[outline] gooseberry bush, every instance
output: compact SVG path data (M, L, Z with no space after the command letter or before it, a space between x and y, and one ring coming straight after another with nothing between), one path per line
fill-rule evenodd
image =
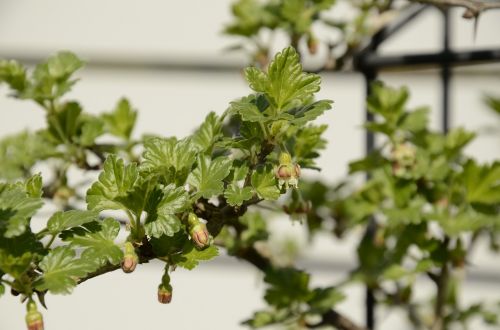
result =
M324 144L321 134L324 128L310 123L333 105L329 100L314 101L314 95L320 88L320 76L303 72L297 52L292 48L287 48L276 55L266 72L253 67L246 69L245 75L254 93L232 102L221 116L211 112L192 135L184 138L149 136L136 141L130 137L138 114L126 99L120 100L113 111L98 116L85 113L78 101L65 99L65 95L77 81L72 76L84 63L71 52L60 52L37 66L31 74L19 62L0 61L0 82L9 86L13 97L36 102L46 114L46 127L35 132L25 132L7 137L0 142L0 293L9 290L27 304L27 329L44 329L39 305L45 306L45 294L69 294L78 285L97 276L120 268L127 273L134 271L139 264L158 259L165 263L164 274L159 274L158 299L159 303L170 303L174 286L169 275L177 267L193 269L201 262L218 256L218 247L224 247L231 255L248 261L264 272L269 287L265 299L280 312L276 314L261 313L248 323L256 326L289 320L306 324L306 316L311 314L328 317L334 313L331 307L343 297L334 287L314 288L310 286L308 274L297 269L277 267L254 246L254 242L267 239L266 218L252 210L252 205L273 202L299 187L301 171L315 166L314 160ZM61 209L47 219L45 227L35 233L29 223L45 203L52 203ZM70 186L68 178L69 170L99 173L96 181L89 185ZM115 143L103 143L101 138L112 135ZM48 168L43 176L35 171L42 165ZM127 231L124 242L118 239L119 231Z
M457 325L466 327L471 318L478 317L491 324L497 324L498 303L482 301L465 307L460 302L461 274L468 265L471 248L481 239L489 239L492 249L498 248L500 197L500 163L482 164L466 155L464 149L476 135L459 128L445 134L428 130L428 108L407 109L408 91L375 84L366 105L377 118L364 126L378 136L379 146L371 155L350 164L351 173L370 177L363 185L349 178L337 187L303 179L302 172L318 169L315 161L327 142L321 137L327 126L311 123L332 106L332 101L313 99L321 85L317 74L303 72L299 55L292 46L275 55L267 69L247 68L244 75L254 93L230 103L228 109L220 115L210 113L192 135L182 139L148 135L136 140L131 137L139 112L125 99L120 100L112 112L95 115L86 113L77 101L66 99L66 94L76 82L73 74L85 64L71 52L61 52L38 65L30 75L19 62L0 61L0 81L10 87L12 97L36 102L46 114L46 127L36 132L26 131L0 140L0 293L18 295L27 308L26 321L29 330L44 329L40 306L45 306L45 294L69 294L77 286L95 277L121 268L126 273L141 270L139 265L156 259L164 263L164 271L158 275L157 300L164 304L172 302L175 279L170 277L177 266L193 270L199 263L217 257L221 248L229 255L249 262L263 273L266 289L264 298L268 306L257 312L243 323L254 328L276 325L299 329L317 328L364 329L335 308L345 297L342 289L351 284L363 283L374 291L378 302L390 308L403 308L415 329L447 329ZM345 281L329 287L313 287L307 271L279 263L261 246L269 240L268 220L279 214L302 220L313 240L317 233L328 231L339 238L364 229L357 251L359 265L349 273ZM34 232L31 220L45 203L60 209L48 218L43 228ZM434 282L436 290L425 301L414 296L422 281ZM69 181L70 172L95 176L95 183ZM488 98L488 104L498 110L499 99Z

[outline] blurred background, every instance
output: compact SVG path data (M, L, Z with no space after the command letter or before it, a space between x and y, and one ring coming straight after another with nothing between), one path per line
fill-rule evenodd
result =
M224 52L224 48L233 43L233 38L221 34L224 25L231 20L230 0L205 1L199 0L172 1L88 0L0 0L0 58L17 59L31 66L59 50L71 50L87 61L87 67L78 73L81 80L68 97L78 99L87 111L94 113L112 109L119 97L126 96L139 111L136 136L146 133L182 136L189 134L202 120L208 111L223 112L230 101L250 93L241 73L248 60L243 54ZM153 263L140 266L133 274L114 272L87 282L76 288L71 296L47 296L49 311L44 314L47 329L180 329L244 329L239 323L264 304L261 297L264 289L259 273L251 266L223 255L191 272L179 268L173 275L174 297L170 305L159 305L156 300L156 290L161 274L161 265ZM364 79L354 72L322 73L323 83L319 97L335 100L334 109L319 119L320 123L330 124L325 136L329 144L319 161L322 172L307 171L306 175L333 183L347 174L347 163L364 154L364 135L361 128L364 118ZM467 148L468 153L483 161L500 157L500 120L481 102L484 94L500 95L500 66L491 64L454 69L451 90L451 127L461 126L479 133L479 137ZM320 237L297 256L299 265L311 272L314 284L334 284L340 282L356 264L355 247L358 237L350 237L338 242L331 236ZM431 8L384 44L380 50L381 54L438 51L442 42L440 12ZM441 89L438 70L428 69L419 71L385 72L379 77L392 86L407 85L411 92L411 106L428 105L433 109L432 124L437 130L440 126ZM474 38L474 22L461 19L462 11L452 11L451 47L455 50L500 47L500 11L488 11L480 17L477 34ZM479 246L474 252L474 266L464 274L466 283L462 299L466 302L498 297L500 286L500 259ZM44 126L44 113L33 104L8 98L6 87L0 87L0 137L26 129L33 130ZM0 330L24 329L24 306L15 302L18 298L7 294L0 299ZM286 239L300 247L307 244L304 228L285 219L272 220L278 250ZM347 299L337 308L360 323L364 322L364 291L362 287L351 286L347 291ZM381 309L377 311L378 329L405 329L398 311L388 312ZM43 221L43 215L32 222Z

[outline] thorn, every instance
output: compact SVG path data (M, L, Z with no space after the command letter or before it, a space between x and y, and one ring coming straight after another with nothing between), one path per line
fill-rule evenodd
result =
M479 19L479 15L476 15L476 17L474 19L473 37L474 44L476 42L477 36L478 27Z

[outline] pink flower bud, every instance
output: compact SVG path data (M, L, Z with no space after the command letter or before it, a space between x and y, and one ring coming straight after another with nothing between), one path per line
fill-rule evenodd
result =
M158 288L157 297L158 295L158 301L163 304L167 304L171 302L172 296L172 287L169 285L160 284L160 285Z
M277 169L276 174L276 176L280 179L287 179L291 177L292 177L292 172L289 165L282 165Z
M135 251L134 247L131 242L126 242L124 246L124 257L122 261L121 266L122 270L126 273L130 273L134 271L138 263L138 257Z
M207 229L205 224L201 222L199 222L199 223L192 227L190 231L190 234L191 238L198 249L203 249L207 247L211 244L211 237Z
M44 329L43 318L42 314L38 311L35 302L31 301L29 301L27 307L27 313L25 318L28 330L42 330Z

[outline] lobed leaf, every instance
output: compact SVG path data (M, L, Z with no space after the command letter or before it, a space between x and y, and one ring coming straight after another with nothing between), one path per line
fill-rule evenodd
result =
M39 279L34 283L34 287L39 290L48 290L52 293L57 294L69 294L76 285L79 279L96 270L100 265L98 260L83 258L75 258L76 254L74 250L68 246L59 246L50 251L50 253L43 258L39 265L39 266L43 273Z
M215 195L218 195L222 193L224 188L223 181L229 174L231 169L232 160L226 157L219 157L213 160L207 156L200 155L197 160L197 166L188 177L188 182L196 191L195 196L199 197L210 198Z
M98 181L93 184L87 192L86 200L88 204L88 209L97 211L119 209L127 208L124 202L138 180L138 176L139 176L136 164L134 163L126 165L122 159L118 159L116 155L109 155L104 163L104 170L99 176Z

